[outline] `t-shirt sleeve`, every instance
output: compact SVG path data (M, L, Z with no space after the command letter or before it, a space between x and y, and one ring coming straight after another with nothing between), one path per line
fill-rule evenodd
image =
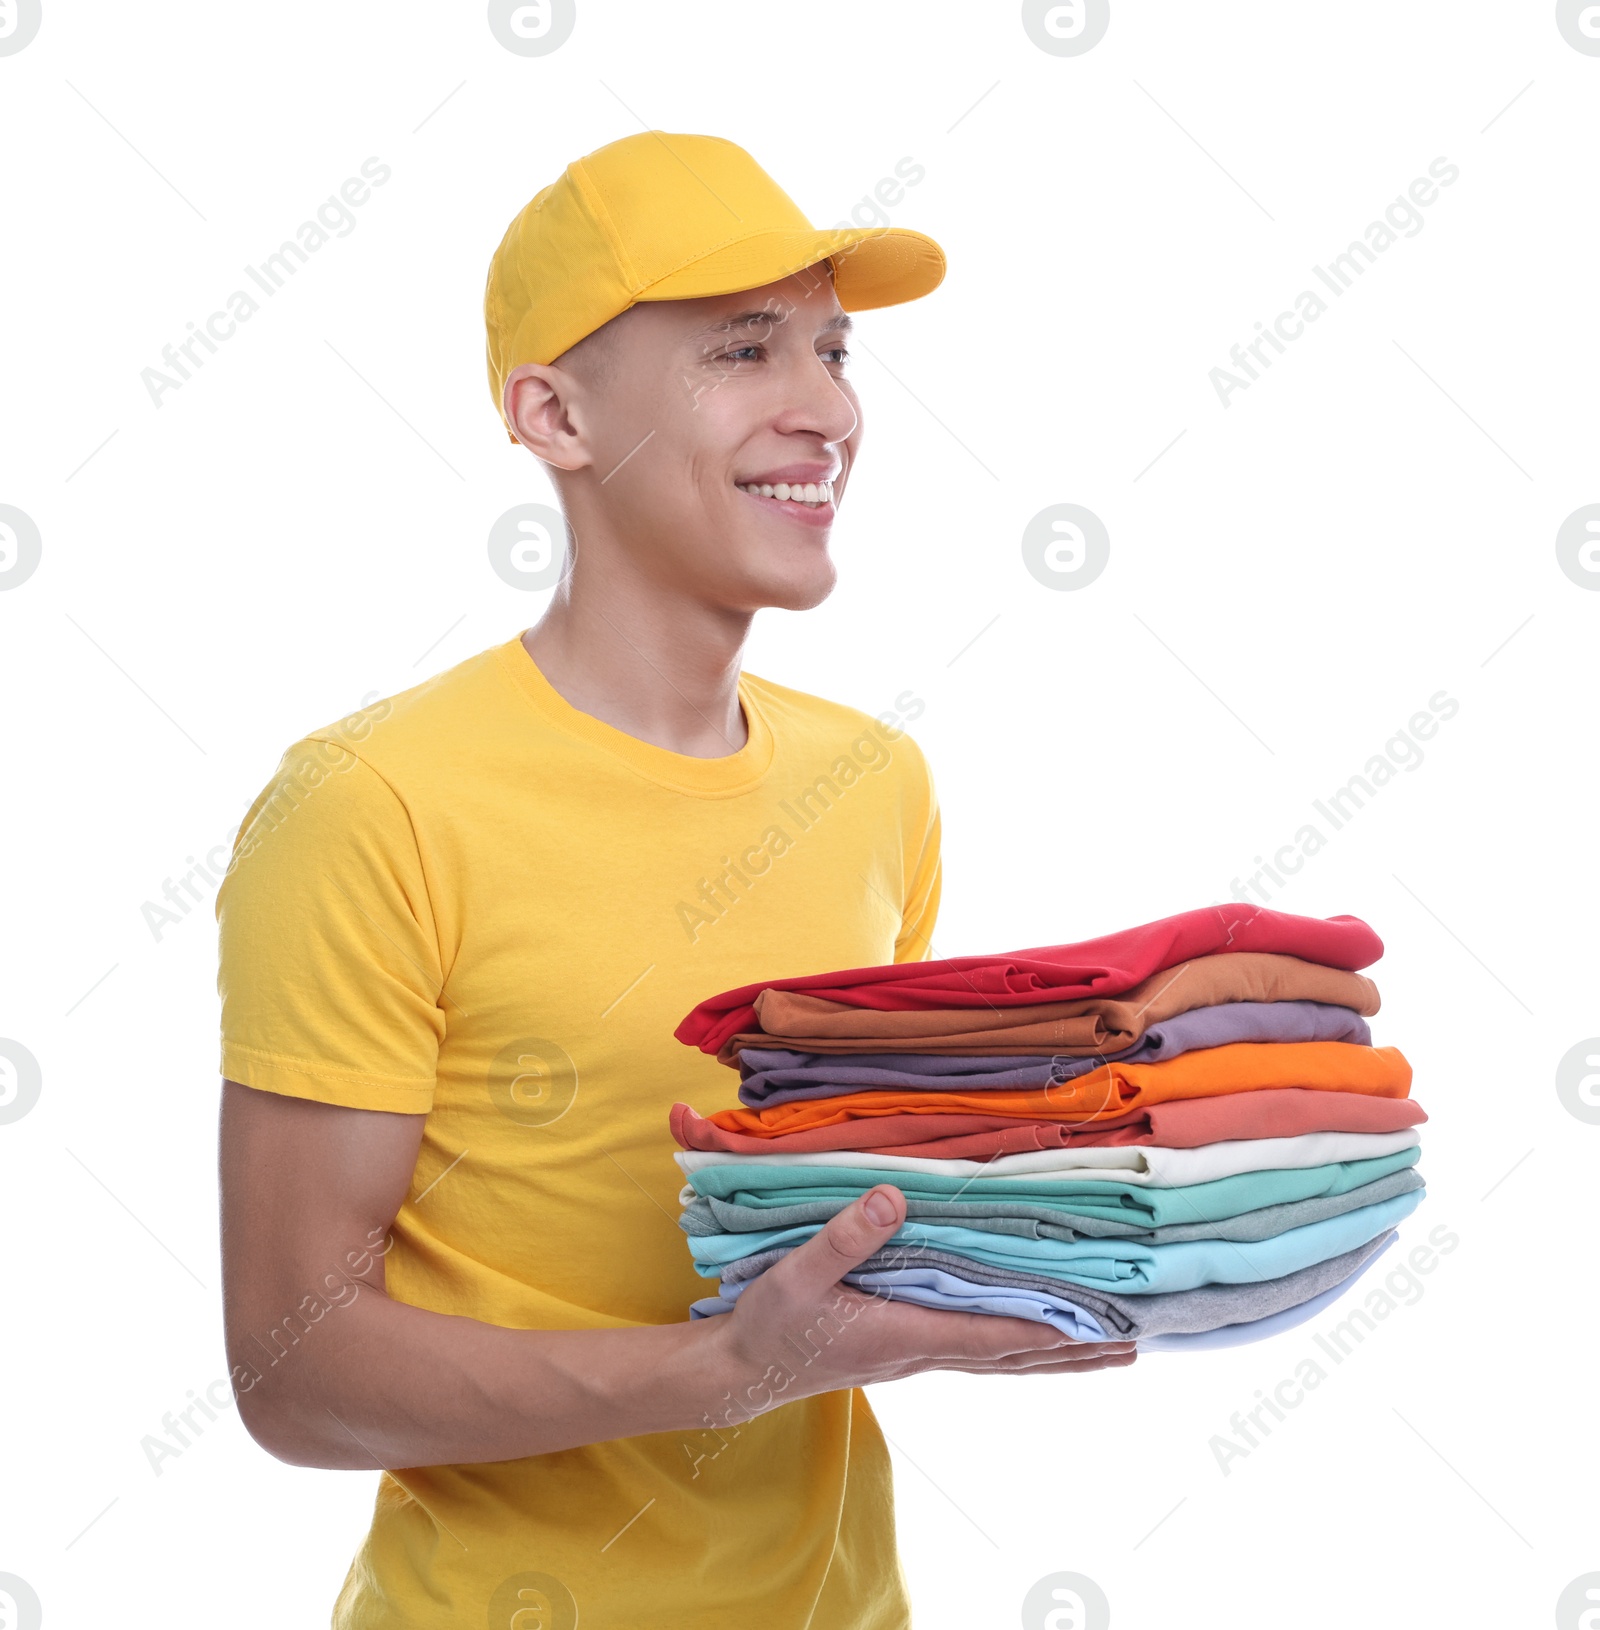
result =
M418 841L404 803L377 770L336 742L309 737L292 746L244 818L217 899L222 1076L246 1086L337 1105L391 1112L424 1113L432 1107L439 1047L444 1035L442 960Z
M942 874L940 849L941 829L940 813L931 771L919 748L912 753L917 768L913 787L907 789L908 829L905 852L910 866L902 911L902 926L895 942L894 962L927 961L932 955L932 940L940 902Z

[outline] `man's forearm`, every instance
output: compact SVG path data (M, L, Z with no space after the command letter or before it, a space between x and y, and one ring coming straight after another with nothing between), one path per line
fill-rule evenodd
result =
M299 1465L349 1469L488 1462L519 1458L631 1435L723 1424L728 1406L720 1401L739 1384L719 1338L721 1319L610 1330L513 1330L410 1306L369 1287L278 1352L240 1329L231 1333L229 1347L242 1414L252 1435L278 1458Z

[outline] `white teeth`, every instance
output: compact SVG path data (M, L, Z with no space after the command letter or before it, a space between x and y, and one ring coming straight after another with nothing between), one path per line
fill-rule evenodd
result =
M833 499L833 484L830 480L818 483L779 483L775 485L754 483L740 484L740 489L752 495L774 498L783 501L804 503L812 505L831 503Z

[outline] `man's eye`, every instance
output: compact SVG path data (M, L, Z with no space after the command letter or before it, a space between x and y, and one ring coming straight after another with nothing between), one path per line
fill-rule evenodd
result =
M738 348L725 353L722 360L729 361L755 360L760 355L760 346L751 345Z
M823 354L824 358L833 360L842 365L850 360L851 354L845 346L829 347Z

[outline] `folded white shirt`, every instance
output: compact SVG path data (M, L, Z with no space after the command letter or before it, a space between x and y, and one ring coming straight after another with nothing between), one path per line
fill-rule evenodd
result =
M1389 1133L1319 1132L1286 1138L1231 1140L1186 1149L1139 1145L1032 1151L980 1161L899 1156L851 1151L758 1155L713 1151L676 1151L674 1157L685 1174L718 1164L777 1164L800 1167L844 1167L985 1180L1042 1174L1074 1181L1099 1179L1158 1187L1182 1187L1253 1171L1301 1168L1384 1156L1420 1144L1419 1131L1412 1128Z

